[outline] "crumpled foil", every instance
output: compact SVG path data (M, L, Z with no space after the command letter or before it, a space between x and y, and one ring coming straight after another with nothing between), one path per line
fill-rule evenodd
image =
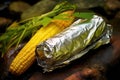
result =
M76 21L69 27L64 30L60 33L51 38L50 38L43 42L39 44L36 48L36 56L38 64L39 65L43 68L44 72L48 72L52 71L57 68L62 67L70 63L70 62L79 58L86 54L90 49L95 49L102 45L107 44L110 42L110 38L112 33L112 27L106 23L102 17L96 15L95 14L91 20L81 19L79 19Z

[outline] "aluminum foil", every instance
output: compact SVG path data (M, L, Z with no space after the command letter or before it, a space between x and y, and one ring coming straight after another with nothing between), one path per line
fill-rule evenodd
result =
M48 72L52 71L57 68L62 67L68 64L72 61L77 59L84 55L91 49L95 49L102 45L107 44L110 42L110 38L112 33L112 27L107 24L106 23L102 17L96 15L95 14L91 20L81 19L79 19L76 21L69 27L64 30L60 33L51 38L50 38L43 42L39 44L36 48L36 54L38 65L39 65L44 68L42 69L46 72Z

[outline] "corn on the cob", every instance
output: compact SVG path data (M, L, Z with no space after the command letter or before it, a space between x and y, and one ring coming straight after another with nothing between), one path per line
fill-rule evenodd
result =
M73 22L74 18L72 15L73 11L67 11L60 14L67 14L67 15L66 17L70 19L68 20L55 20L51 22L51 23L46 26L43 27L36 32L36 33L30 40L21 50L18 54L13 61L10 66L9 71L13 74L19 75L26 71L33 63L35 60L35 49L36 45L45 40L49 38L63 30L63 29L67 27Z

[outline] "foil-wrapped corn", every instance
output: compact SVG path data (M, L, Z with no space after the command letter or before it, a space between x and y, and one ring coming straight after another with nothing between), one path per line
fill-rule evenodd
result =
M108 26L102 17L96 15L95 14L91 20L81 19L80 19L76 21L69 27L60 33L51 38L50 38L43 42L39 44L36 48L36 55L38 63L43 69L45 72L49 72L57 68L62 67L68 64L72 61L79 58L85 54L91 49L93 49L97 48L102 45L106 44L110 42L110 38L112 33L112 29L111 26Z

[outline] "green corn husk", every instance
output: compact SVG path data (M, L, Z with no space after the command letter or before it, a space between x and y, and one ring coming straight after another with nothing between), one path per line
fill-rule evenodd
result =
M31 38L38 29L42 26L49 24L50 20L49 22L46 20L50 19L48 20L53 19L51 18L62 12L68 10L72 10L70 9L74 10L75 8L75 6L65 1L65 2L60 3L55 6L53 10L40 16L30 18L23 21L18 22L17 25L10 27L12 26L8 27L8 28L4 34L0 36L0 53L2 53L2 57L12 46L16 46L16 48L17 48L19 44L25 40L27 38Z

